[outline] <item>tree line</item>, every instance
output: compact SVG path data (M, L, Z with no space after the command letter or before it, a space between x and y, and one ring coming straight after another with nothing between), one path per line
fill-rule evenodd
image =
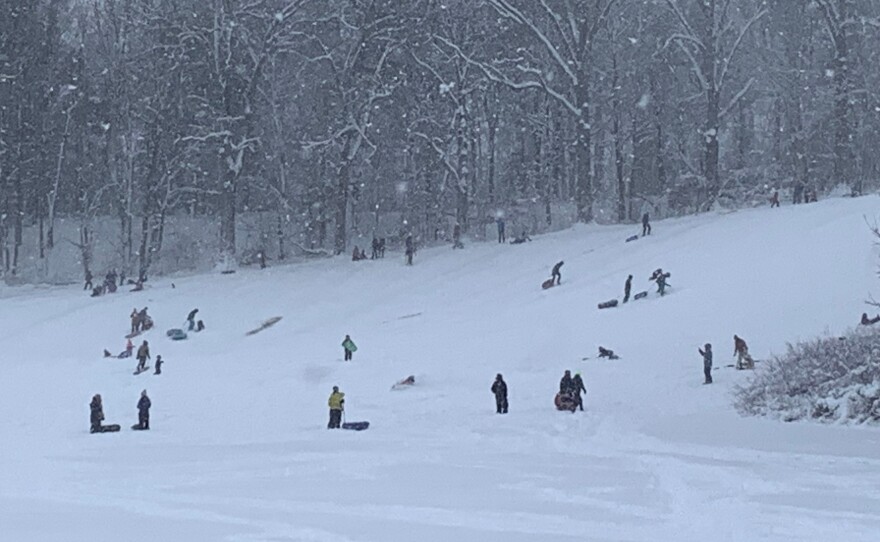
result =
M81 264L88 270L95 241L94 220L114 217L119 266L129 274L146 273L161 253L169 216L207 216L216 226L218 258L231 264L242 257L236 227L243 212L266 216L261 251L281 260L299 251L345 252L354 234L373 234L384 216L425 240L437 238L457 222L464 233L476 231L496 214L526 201L541 209L541 227L551 227L560 208L568 206L579 221L629 222L649 208L668 214L697 212L725 202L744 202L800 181L822 191L844 184L855 195L880 176L880 3L867 0L0 0L0 273L16 275L24 248L48 261L57 242L58 217L76 221ZM25 228L37 231L35 247L22 248Z

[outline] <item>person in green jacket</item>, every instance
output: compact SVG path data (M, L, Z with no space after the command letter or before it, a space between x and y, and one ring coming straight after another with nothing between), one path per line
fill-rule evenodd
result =
M351 361L352 359L353 352L357 350L357 348L355 344L352 340L349 335L346 335L345 338L341 344L344 349L344 357L345 361Z
M329 418L328 429L340 428L342 413L344 406L344 393L340 392L338 386L333 386L333 390L328 400L328 405L330 409Z

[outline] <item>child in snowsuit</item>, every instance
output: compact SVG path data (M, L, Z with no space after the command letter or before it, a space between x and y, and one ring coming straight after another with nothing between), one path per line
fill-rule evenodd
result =
M341 344L344 349L344 361L351 361L353 356L353 352L356 350L356 346L348 334L347 334Z
M138 425L140 430L149 430L149 410L151 407L151 402L147 394L146 390L143 390L137 405L138 413Z
M491 387L491 391L495 395L496 405L496 413L501 414L506 414L508 411L507 386L503 379L502 375L499 372L496 376L495 381Z
M625 283L624 292L625 294L623 299L623 303L629 302L628 301L630 296L631 290L631 284L633 276L632 275L628 275L628 277Z
M551 274L551 279L553 279L555 285L559 285L561 282L561 275L560 268L564 265L564 261L559 261L561 262L556 263L552 269Z
M146 360L150 358L150 355L148 343L145 339L142 344L139 348L137 352L137 358L138 362L137 371L143 371L146 367Z
M779 193L777 189L773 194L770 200L771 206L771 208L778 207L780 207L779 197Z
M164 361L161 357L161 355L157 355L157 359L155 361L155 368L154 375L160 375L161 373L161 366L164 362Z
M712 369L712 351L710 342L704 345L705 350L699 348L698 351L703 358L703 362L704 374L705 379L704 384L710 384L713 382L711 373Z
M131 323L131 334L135 334L138 333L140 325L140 320L139 313L135 307L130 315Z
M340 428L342 412L344 408L344 393L340 392L338 386L333 386L333 390L328 400L329 412L329 418L328 429Z
M461 227L459 223L455 223L453 230L453 249L460 249L465 247L461 242Z
M90 432L92 433L101 432L101 423L104 419L101 395L97 394L93 396L90 405L90 419L91 427Z

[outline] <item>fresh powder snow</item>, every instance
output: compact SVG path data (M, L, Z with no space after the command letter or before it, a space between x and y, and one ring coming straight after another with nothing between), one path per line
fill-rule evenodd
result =
M400 253L388 252L384 260L352 263L347 257L238 273L151 279L144 291L91 298L77 287L0 288L0 540L76 541L506 541L876 541L880 530L880 432L871 427L780 422L739 416L732 407L731 390L751 373L731 369L734 333L745 338L756 360L784 351L787 342L840 332L857 324L870 294L880 295L878 253L865 220L880 215L880 199L873 196L803 205L708 214L654 222L652 235L625 244L637 226L580 226L515 246L469 242L464 250L420 249L411 268ZM147 306L157 326L134 341L149 340L152 356L165 359L161 375L132 375L136 360L101 357L124 350L131 309ZM552 402L565 369L582 373L587 389L584 412L556 412ZM371 421L368 431L327 430L327 399L335 384L346 394L346 421ZM89 399L100 392L107 421L122 425L121 433L89 435ZM197 307L207 329L182 341L169 341L164 330L183 326L187 313ZM510 414L497 416L489 388L500 371L509 386ZM633 293L649 289L649 297L600 311L596 304L622 296L626 275L633 274ZM143 388L152 398L151 431L130 431ZM699 347L709 341L715 352L714 385L704 385ZM661 298L647 278L658 266L671 273L668 294ZM553 264L564 259L561 286L541 290ZM341 341L348 333L358 346L351 362L344 362ZM245 333L275 315L284 319L251 337ZM596 359L599 345L614 350L620 360ZM391 385L412 374L416 385L392 392Z

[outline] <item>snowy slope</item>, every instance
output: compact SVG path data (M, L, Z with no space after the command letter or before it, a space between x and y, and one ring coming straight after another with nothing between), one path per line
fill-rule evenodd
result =
M880 201L875 196L778 209L760 209L656 222L653 236L624 244L633 227L579 227L522 245L470 244L461 252L443 248L420 251L410 269L395 252L382 261L350 262L347 258L224 275L155 281L148 290L93 299L74 289L0 290L0 540L23 540L444 541L875 540L880 529L880 433L869 428L791 424L741 418L731 409L730 388L749 375L725 368L715 370L715 385L703 386L698 346L711 341L718 365L732 364L733 333L743 336L758 359L783 350L787 341L840 331L856 323L869 293L880 291L875 271L879 259L862 216L880 215ZM135 361L102 359L101 350L122 351L131 308L147 306L158 326L145 337L167 362L161 376L131 374ZM620 295L627 273L634 274L634 292L649 288L647 277L657 266L672 272L670 293L599 312L595 304ZM586 413L556 413L551 402L564 369L581 370L588 389ZM326 431L326 398L335 383L346 393L349 419L369 419L373 426L365 432ZM121 434L89 435L88 400L101 392L107 421L124 425ZM209 329L182 342L167 341L163 330L178 326L195 306ZM154 405L150 433L126 431L136 420L135 404L142 388L148 389ZM496 372L503 373L510 389L510 415L497 417L489 388ZM562 287L542 292L539 286L557 260L564 260ZM360 346L352 363L343 363L340 342L347 332ZM243 333L274 314L285 316L277 326L248 338ZM391 392L390 385L411 373L417 376L416 388ZM595 360L598 345L616 350L621 361Z

